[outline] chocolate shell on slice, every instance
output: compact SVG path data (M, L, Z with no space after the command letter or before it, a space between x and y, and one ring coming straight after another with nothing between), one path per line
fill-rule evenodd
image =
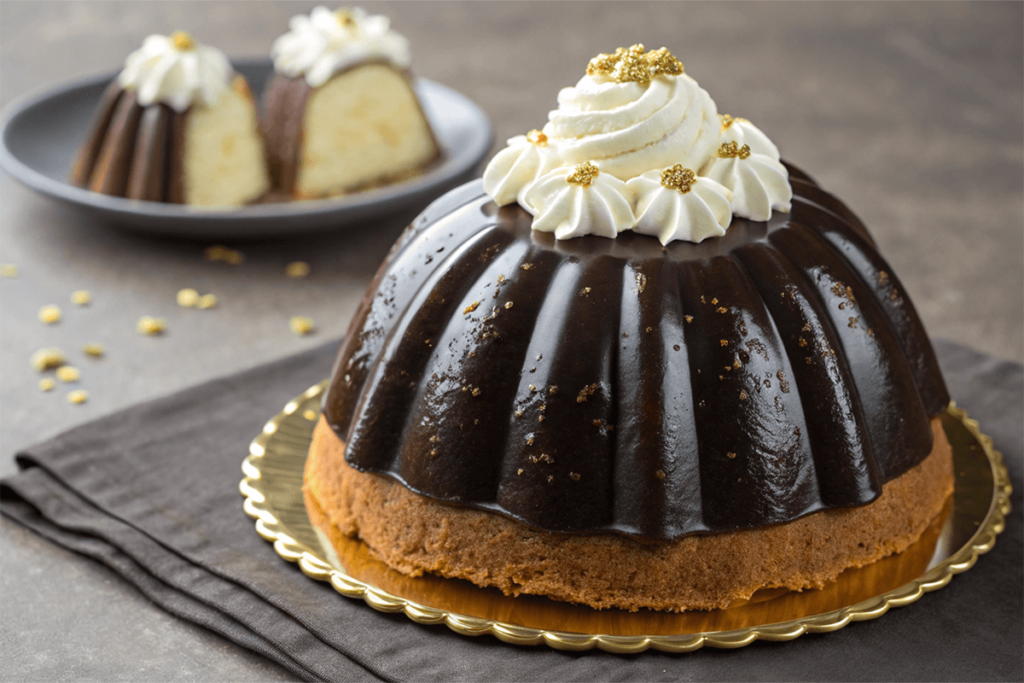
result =
M775 213L766 223L735 218L724 236L697 244L675 241L664 247L649 236L626 232L613 239L591 236L562 241L531 229L531 215L515 204L499 209L475 181L433 203L401 238L371 284L339 353L324 404L324 417L346 446L345 457L353 467L395 479L416 493L443 502L493 511L540 530L575 533L611 532L656 541L784 523L820 510L867 505L882 493L882 485L920 463L933 448L929 419L945 410L949 400L933 351L910 300L863 225L846 206L797 169L789 167L794 194L791 214Z

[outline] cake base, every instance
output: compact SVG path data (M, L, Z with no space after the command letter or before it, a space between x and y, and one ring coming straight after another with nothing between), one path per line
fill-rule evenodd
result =
M508 595L535 594L597 608L650 609L673 611L724 608L765 588L796 590L822 587L848 568L862 566L910 547L940 511L953 489L952 452L938 418L931 420L935 446L924 462L886 484L880 498L865 507L816 513L790 523L760 529L704 536L692 536L669 542L645 544L619 534L569 535L538 531L496 514L445 504L416 495L391 479L353 469L344 461L344 445L322 418L316 427L306 463L303 492L310 519L338 547L345 537L358 537L367 544L373 555L395 570L414 577L425 572L496 587Z

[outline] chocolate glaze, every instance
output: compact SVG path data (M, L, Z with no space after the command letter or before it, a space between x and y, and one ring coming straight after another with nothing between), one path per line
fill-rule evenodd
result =
M306 104L313 89L302 76L293 78L275 73L267 83L264 90L262 129L266 145L268 166L274 188L299 198L295 187L299 171ZM422 116L427 123L436 153L417 169L406 169L392 176L376 179L358 187L350 188L349 192L354 192L371 187L397 181L435 163L440 156L440 147L417 96L416 101ZM344 75L354 69L373 64L393 68L405 77L411 90L414 86L411 71L394 68L388 61L367 60L338 71L331 79Z
M613 239L591 236L564 241L530 230L531 216L517 205L498 209L476 180L433 203L400 238L368 289L338 355L323 411L329 423L346 445L346 460L357 469L388 475L416 492L441 501L495 511L539 529L562 532L616 532L651 541L787 522L819 510L864 505L879 497L883 484L921 462L933 447L929 419L945 409L949 398L928 338L902 286L877 251L864 225L838 200L792 166L793 210L762 223L735 218L726 235L697 244L676 241L663 248L655 238L628 232Z

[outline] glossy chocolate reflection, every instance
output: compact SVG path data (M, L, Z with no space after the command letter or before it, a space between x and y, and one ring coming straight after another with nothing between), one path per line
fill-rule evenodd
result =
M434 202L403 235L371 284L339 353L323 410L354 468L392 476L415 492L443 501L492 510L539 529L567 532L613 531L652 541L787 522L818 510L868 504L881 494L882 484L921 462L933 446L929 418L943 412L949 400L933 351L913 307L861 222L841 202L792 167L793 211L759 223L736 218L725 236L698 244L675 242L664 247L652 237L625 232L615 239L590 236L564 241L530 230L531 216L516 205L498 209L475 181Z

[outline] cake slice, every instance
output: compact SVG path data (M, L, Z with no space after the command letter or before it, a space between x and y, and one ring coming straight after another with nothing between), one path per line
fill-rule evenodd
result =
M319 6L308 16L293 17L289 31L274 43L273 53L276 74L266 88L264 125L271 171L276 186L297 198L316 198L334 196L416 175L438 157L438 148L407 69L410 60L407 40L391 30L387 17L369 16L360 9L331 11Z
M143 200L189 204L206 207L231 207L246 204L266 194L270 183L254 99L245 79L233 71L228 59L217 49L197 44L190 36L180 31L168 36L148 36L141 48L128 56L124 70L106 91L97 108L90 129L72 167L71 180L77 186L110 195Z

